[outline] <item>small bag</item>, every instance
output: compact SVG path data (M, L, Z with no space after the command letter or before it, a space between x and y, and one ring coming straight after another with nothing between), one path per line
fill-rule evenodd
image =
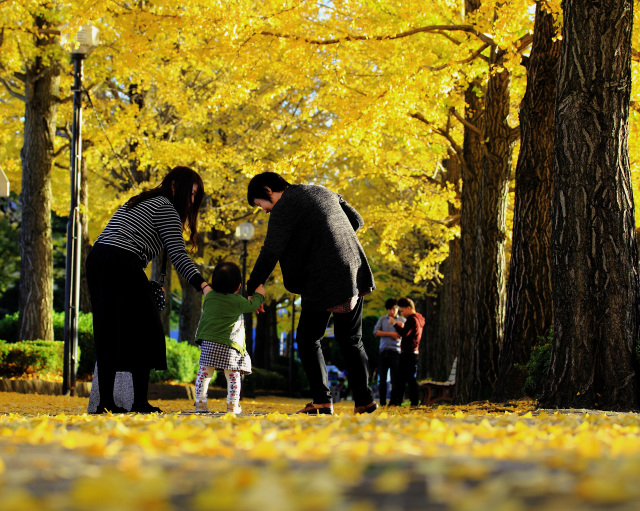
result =
M166 254L166 249L163 254L162 271L161 269L160 281L150 280L149 282L149 286L153 302L157 309L160 311L164 310L166 306L166 300L164 291L163 287L166 270L167 253Z

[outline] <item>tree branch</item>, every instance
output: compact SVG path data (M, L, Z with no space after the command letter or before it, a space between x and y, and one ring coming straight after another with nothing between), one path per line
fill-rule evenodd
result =
M434 25L432 26L420 27L396 34L390 35L367 36L363 35L359 36L355 35L331 39L310 39L305 37L287 34L282 34L266 31L258 32L261 35L290 39L300 40L310 44L323 45L328 45L356 41L379 41L394 40L409 37L421 33L436 33L444 31L459 31L468 33L475 36L487 45L494 45L494 40L484 34L479 32L472 25Z
M510 145L520 139L520 127L518 124L518 126L511 128L508 135L508 141Z
M468 58L458 61L454 61L454 64L466 64L479 57L483 60L488 63L490 59L480 54L487 48L491 46L487 44L483 44L481 47L471 54ZM425 65L423 67L433 71L438 71L447 68L452 64L448 63L440 66L433 67Z
M520 38L516 44L517 52L520 53L525 50L528 46L532 44L533 40L533 34L526 34L526 35Z
M0 76L0 83L2 83L11 96L12 96L24 102L26 102L26 97L23 95L14 90L11 86L4 78Z
M450 111L456 119L460 122L466 127L475 133L480 136L482 136L482 130L481 130L476 126L463 117L457 112L455 108L451 108Z
M467 167L464 157L463 149L460 147L449 133L439 128L435 128L421 113L418 112L414 113L409 113L410 117L418 120L431 127L436 133L444 138L448 141L456 156L459 160L462 166L465 168Z
M62 145L58 150L54 152L54 158L56 158L62 154L68 149L71 147L71 144L69 143Z

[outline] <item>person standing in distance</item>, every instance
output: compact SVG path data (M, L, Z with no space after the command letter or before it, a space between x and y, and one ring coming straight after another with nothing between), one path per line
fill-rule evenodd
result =
M390 322L394 327L397 333L402 337L399 367L399 386L392 388L390 406L401 406L406 386L410 401L412 406L419 406L419 394L416 378L419 354L419 346L426 321L422 315L416 311L414 303L410 298L404 297L397 300L401 316L406 319L404 323L390 318Z
M94 382L96 392L99 384L99 402L96 410L89 413L123 413L130 411L116 405L114 398L114 384L117 371L131 372L133 384L133 399L132 412L149 413L162 411L148 402L148 388L150 369L167 369L165 337L159 313L153 301L148 279L144 271L149 262L165 248L175 269L192 285L205 294L211 290L186 252L183 231L188 224L190 242L196 247L198 212L204 196L203 182L198 174L188 167L178 166L169 172L158 187L143 192L131 198L117 210L89 252L86 263L86 271L93 315L93 326L99 382Z
M254 176L248 185L247 198L250 205L262 208L264 212L270 215L265 240L247 283L247 292L250 297L258 286L265 283L279 261L285 286L290 292L301 295L301 312L296 336L300 359L309 381L313 400L298 412L310 414L333 414L333 406L326 366L320 343L333 313L335 338L343 355L355 404L354 413L370 413L379 408L368 386L368 360L362 341L362 319L363 297L375 289L374 279L365 254L355 232L364 224L361 216L338 194L322 186L290 184L277 173L265 172Z
M387 375L390 371L391 383L392 389L399 385L398 375L401 340L401 336L396 331L389 321L392 319L396 320L398 315L397 299L390 298L385 301L385 308L388 314L380 317L375 326L373 332L375 336L380 338L379 351L379 361L378 368L380 405L385 407L387 398Z

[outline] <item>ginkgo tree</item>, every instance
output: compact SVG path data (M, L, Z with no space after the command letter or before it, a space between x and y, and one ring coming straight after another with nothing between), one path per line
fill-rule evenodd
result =
M16 138L31 136L31 117L24 115L24 77L34 62L45 62L60 74L60 94L51 94L58 113L47 122L51 138L40 178L52 208L66 215L68 200L68 129L71 105L64 100L71 85L65 48L58 43L63 31L72 34L87 21L99 27L103 43L85 63L85 86L91 99L83 132L90 202L86 208L92 240L120 204L144 187L154 186L172 165L188 164L201 173L209 198L202 213L202 243L196 258L205 269L222 258L238 257L239 249L231 234L238 221L260 222L244 198L249 177L265 169L282 173L290 182L323 184L344 195L362 213L366 224L361 237L378 277L378 291L370 300L372 310L380 305L386 294L410 293L441 277L444 260L454 252L461 262L449 265L444 278L460 282L449 298L449 315L440 322L457 322L459 327L445 347L448 364L458 355L461 400L489 396L495 381L505 315L507 244L510 235L507 208L518 136L517 112L527 80L521 58L532 42L534 2L425 2L301 1L186 1L178 5L168 0L123 3L112 1L47 2L0 2L3 31L0 61L2 130L1 165L22 190L25 202L35 197L27 158L36 158L31 143L24 142L21 163ZM48 282L46 253L31 268L42 282ZM540 2L552 15L555 28L561 20L556 2ZM24 236L43 231L40 241L47 246L46 225L39 231L23 220ZM22 278L23 290L49 291ZM44 305L36 322L47 325L46 299ZM47 218L48 201L40 201L40 218ZM250 247L250 261L260 247L257 239Z

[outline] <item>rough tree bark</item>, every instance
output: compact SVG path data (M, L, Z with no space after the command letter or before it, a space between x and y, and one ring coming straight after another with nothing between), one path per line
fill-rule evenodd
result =
M24 144L21 151L22 169L22 187L20 197L22 209L22 218L20 234L20 247L19 336L20 340L53 340L53 257L51 223L51 174L54 157L54 141L59 100L60 66L58 61L37 56L27 63L25 75L25 99ZM50 34L52 28L44 13L35 16L36 47L44 54L47 47L59 46L59 36ZM39 30L48 30L45 35Z
M439 296L438 325L433 347L433 379L440 381L446 380L449 375L454 358L458 356L458 347L460 339L461 324L459 320L461 283L461 248L460 239L456 237L449 242L449 255L442 265L443 283ZM446 181L455 186L459 197L459 184L462 174L460 161L454 154L450 154L448 159L443 163L446 170ZM461 211L454 205L449 204L449 217L457 217Z
M490 399L496 381L499 352L502 343L506 300L505 244L506 240L506 216L509 180L511 170L512 134L508 124L510 75L506 68L499 72L504 56L503 50L493 47L490 56L490 70L485 101L483 129L484 146L480 184L480 204L478 214L476 256L476 313L478 326L475 332L469 395L470 401Z
M462 168L461 217L461 270L460 309L459 317L460 325L460 337L458 349L457 380L454 400L458 403L464 403L468 401L471 379L471 369L474 333L477 327L476 314L476 276L475 272L476 260L476 224L478 212L482 153L482 138L480 133L465 125L464 131L463 148L464 164ZM475 81L465 92L465 119L470 125L477 126L481 125L483 110L483 103L476 90L481 85Z
M482 136L479 130L470 128L482 126L483 101L478 93L481 87L480 79L475 79L465 91L465 108L464 117L466 121L464 128L463 143L463 153L461 207L461 236L460 240L461 252L460 327L460 337L458 351L457 380L455 394L455 402L464 403L468 401L471 379L471 369L474 333L477 329L476 314L476 276L475 272L476 260L476 224L478 212L480 182L482 159ZM465 0L465 13L469 14L481 7L481 0Z
M527 62L527 88L520 107L520 149L515 178L514 222L507 299L504 341L500 356L498 379L492 400L499 401L523 397L524 373L516 368L514 364L524 365L530 359L531 347L538 342L538 337L547 334L552 324L552 302L550 268L551 206L553 160L553 130L557 64L560 51L560 40L554 40L556 33L553 15L544 10L544 0L537 3L531 55Z
M83 157L82 161L81 182L80 196L81 210L80 216L81 230L81 276L80 291L79 310L84 313L91 313L91 305L85 268L86 264L86 260L91 247L89 235L88 216L89 198L86 161Z
M634 227L634 206L628 154L628 119L631 84L631 44L633 5L632 0L612 0L608 2L593 2L589 0L565 0L563 35L556 96L555 156L551 246L554 328L550 368L540 405L546 407L595 408L622 411L638 409L637 363L634 354L639 332L637 239Z

